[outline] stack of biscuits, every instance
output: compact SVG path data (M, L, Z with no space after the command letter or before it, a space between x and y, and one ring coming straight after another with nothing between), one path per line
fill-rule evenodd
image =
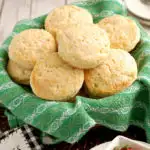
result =
M39 97L46 100L69 101L79 93L81 89L85 89L90 97L103 97L110 96L119 92L120 92L128 87L136 80L138 71L136 62L129 52L132 51L140 40L140 31L135 22L132 20L126 17L118 15L114 15L103 19L94 25L92 15L86 10L76 6L66 5L55 9L50 12L46 18L45 23L45 29L32 29L26 30L20 33L13 38L9 47L9 58L7 70L11 78L16 82L20 84L30 85L34 94Z

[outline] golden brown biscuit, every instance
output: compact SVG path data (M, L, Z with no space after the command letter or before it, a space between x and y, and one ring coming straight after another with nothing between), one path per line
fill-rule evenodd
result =
M108 54L108 53L110 46L110 42L107 33L102 29L98 29L100 28L96 25L92 24L86 24L86 27L83 23L82 25L75 25L69 26L63 31L59 31L56 38L58 45L58 53L61 58L68 63L73 66L78 68L85 69L93 68L97 66L104 61Z
M111 47L112 48L123 49L129 52L130 51L134 49L137 44L140 40L140 31L138 27L134 21L126 17L118 15L114 15L103 19L98 23L99 27L104 29L108 34L110 39Z
M22 84L29 85L30 83L30 77L32 70L27 69L23 68L13 61L11 60L8 61L7 70L9 74L15 82Z
M85 70L85 84L90 94L90 95L98 97L103 97L107 96L112 95L121 91L128 87L136 80L137 76L137 65L133 57L127 52L123 50L116 49L112 49L108 57L104 63L93 69L87 70Z
M44 59L41 61L37 62L34 68L30 78L30 83L33 91L38 97L49 100L58 100L56 101L68 100L75 96L78 92L82 86L84 79L84 74L83 70L77 69L70 66L63 61L62 61L58 55L58 53L52 53L48 58Z
M10 46L9 47L9 58L20 65L21 66L27 69L33 69L33 68L35 64L38 59L43 58L51 53L56 51L56 44L54 39L52 35L48 32L42 29L30 29L22 32L15 36L11 42Z
M86 10L82 8L76 6L70 5L64 5L66 6L62 6L58 8L56 8L51 12L50 12L45 21L45 29L51 33L55 36L55 32L56 33L58 29L63 29L67 25L72 24L89 23L93 23L92 15Z

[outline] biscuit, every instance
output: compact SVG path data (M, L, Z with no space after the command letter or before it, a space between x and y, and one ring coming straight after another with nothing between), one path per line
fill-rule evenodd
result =
M48 32L42 29L30 29L22 32L15 36L11 42L10 46L9 47L9 58L20 65L21 66L27 69L33 69L34 66L37 60L43 58L51 53L56 51L56 44L53 36Z
M93 23L93 19L91 14L86 10L82 8L76 6L70 5L64 5L66 6L62 6L58 8L56 8L51 12L50 12L45 21L45 29L49 32L53 34L55 36L56 33L58 29L63 29L66 25L73 24L80 24L81 22L84 23Z
M15 82L22 84L29 85L30 83L30 77L32 70L25 69L18 65L18 64L11 60L8 61L7 69L8 73Z
M93 69L87 70L85 70L85 86L87 89L90 95L97 97L103 97L112 95L121 91L128 87L136 80L137 76L137 65L134 58L127 52L123 50L116 49L112 49L109 54L108 58L104 63Z
M140 31L138 27L134 21L126 17L118 15L114 15L103 19L98 23L99 27L104 29L108 34L110 39L111 47L111 48L118 49L123 49L129 52L134 49L137 44L140 40Z
M76 25L68 26L63 32L62 30L58 32L57 31L56 40L58 44L58 53L61 58L68 63L73 66L82 69L86 69L93 68L97 66L104 61L108 53L110 46L110 42L107 34L104 30L99 28L97 25L91 24L86 24L86 27L83 23L82 25L80 24L81 25Z
M30 82L32 89L36 96L37 96L44 99L50 100L54 100L59 101L68 100L74 97L79 91L82 86L84 79L84 71L79 69L74 68L65 63L58 55L58 53L53 53L48 57L36 63L32 73L31 72Z

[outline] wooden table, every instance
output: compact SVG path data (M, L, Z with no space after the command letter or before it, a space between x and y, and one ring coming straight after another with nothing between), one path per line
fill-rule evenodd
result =
M16 23L18 21L22 19L33 18L49 12L50 11L54 8L59 6L73 2L74 0L0 0L0 43L11 33L12 29ZM147 26L146 28L149 32L150 34L150 30Z
M0 0L0 43L11 33L12 29L16 23L18 21L22 19L33 18L39 16L43 14L45 14L52 10L53 8L69 3L73 2L73 0Z

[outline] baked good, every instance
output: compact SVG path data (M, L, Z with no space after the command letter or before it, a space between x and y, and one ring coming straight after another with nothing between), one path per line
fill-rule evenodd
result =
M134 49L137 44L140 40L140 31L138 27L134 21L126 17L119 15L115 15L103 19L98 23L99 27L104 29L108 34L110 39L111 47L111 48L122 49L123 49L129 52Z
M136 80L137 76L137 65L134 58L127 52L123 50L116 49L112 49L110 52L108 57L104 63L93 69L85 70L85 85L90 95L94 96L95 97L103 97L112 95L121 91L128 87Z
M66 5L62 6L58 8L56 8L49 13L45 21L45 29L51 33L55 36L55 32L56 33L58 29L63 29L63 28L67 26L65 25L74 24L80 24L81 22L86 24L87 23L93 23L93 19L91 14L86 10L82 8L76 6L70 5Z
M56 39L58 44L58 53L61 58L68 63L73 66L78 68L85 69L93 68L97 66L104 61L108 53L110 46L110 42L107 33L102 29L98 29L100 28L96 25L92 24L81 24L79 25L75 25L69 26L62 31L62 30L58 32L57 33Z
M29 85L30 83L30 77L32 70L26 69L18 65L18 64L11 60L8 61L7 69L8 73L15 82L22 84Z
M42 29L28 29L30 30L26 30L20 33L13 38L9 47L9 58L20 65L21 66L27 69L33 69L34 66L37 60L43 58L51 53L56 51L56 44L53 36L48 32Z
M37 62L31 74L30 81L31 86L34 93L39 97L49 100L56 100L60 101L64 100L68 100L74 97L79 91L82 86L84 79L84 74L83 70L77 69L70 66L63 61L58 55L58 53L53 53L48 57L42 60Z

